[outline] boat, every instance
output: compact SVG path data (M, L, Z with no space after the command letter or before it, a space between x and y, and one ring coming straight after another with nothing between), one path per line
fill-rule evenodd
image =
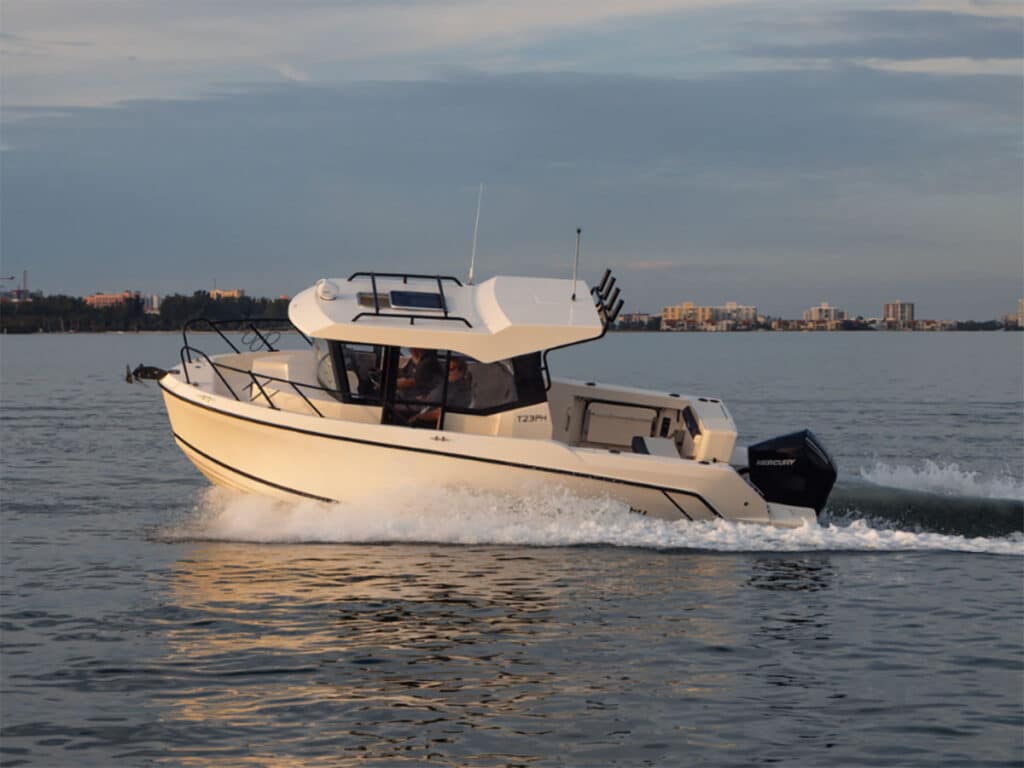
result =
M170 370L140 366L135 376L159 381L175 443L211 483L269 496L345 503L398 486L430 488L451 486L514 494L552 486L583 497L619 499L635 513L672 521L724 521L792 527L815 523L836 480L836 467L825 449L807 429L746 446L737 445L737 429L722 399L556 377L547 362L552 351L601 339L613 324L624 302L610 270L592 288L584 280L499 276L473 284L448 275L368 272L320 280L290 300L287 321L190 321L183 330L180 364ZM224 354L209 355L194 346L191 332L214 331L227 345ZM292 330L298 349L281 349L281 328Z

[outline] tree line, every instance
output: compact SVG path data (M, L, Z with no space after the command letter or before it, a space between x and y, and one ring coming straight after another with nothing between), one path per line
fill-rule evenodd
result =
M212 299L207 291L196 291L190 296L175 294L164 297L158 314L146 313L142 297L134 297L114 306L99 308L90 307L82 298L63 295L44 296L37 293L28 301L0 300L0 329L4 333L143 331L177 331L190 319L204 317L210 320L225 320L245 318L286 318L289 300L247 297ZM1017 329L994 320L990 321L962 321L957 323L956 330L980 330ZM620 326L618 330L659 330L660 318L654 315L645 325ZM842 330L871 330L870 326L859 320L843 321Z
M214 321L242 318L287 318L288 300L250 297L212 299L206 291L197 291L190 296L177 294L164 297L158 313L146 313L143 298L135 297L113 306L101 308L90 307L83 298L61 295L33 296L31 300L14 302L5 300L0 303L0 327L3 333L141 331L180 330L186 321L200 316Z

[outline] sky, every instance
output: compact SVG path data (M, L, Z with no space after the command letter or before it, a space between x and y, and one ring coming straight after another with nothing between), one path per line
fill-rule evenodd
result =
M78 295L128 289L161 294L237 286L252 295L293 295L319 278L368 269L467 274L479 184L484 183L476 273L570 276L576 227L583 228L581 275L593 280L609 265L619 276L628 311L653 311L683 301L756 304L762 313L792 317L823 301L865 317L880 315L885 301L915 301L919 318L989 319L1014 311L1024 289L1024 1L983 0L746 2L691 0L273 0L4 0L0 13L0 273L19 276L27 268L31 290Z

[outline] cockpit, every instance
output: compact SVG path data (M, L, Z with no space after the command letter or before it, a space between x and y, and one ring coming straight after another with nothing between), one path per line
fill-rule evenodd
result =
M484 416L546 402L546 393L541 354L537 352L487 363L455 351L365 344L313 339L318 383L345 404L380 407L382 423L443 430L447 414Z

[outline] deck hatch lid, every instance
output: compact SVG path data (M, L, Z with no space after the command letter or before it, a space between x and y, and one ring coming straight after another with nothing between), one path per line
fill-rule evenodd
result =
M420 291L392 290L389 294L389 304L391 308L401 309L445 311L446 307L444 299L440 293Z

